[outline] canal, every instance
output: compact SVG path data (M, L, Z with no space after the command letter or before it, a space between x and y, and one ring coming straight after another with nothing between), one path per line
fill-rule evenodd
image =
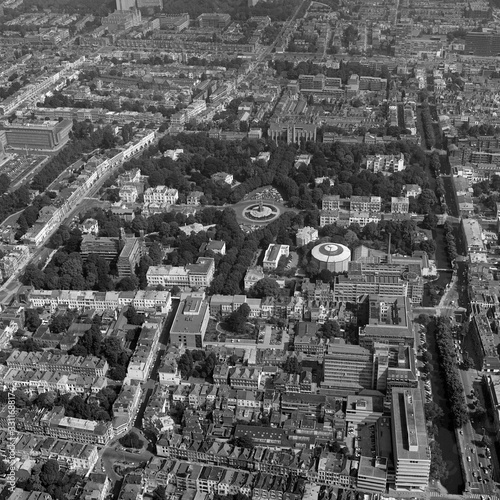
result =
M434 305L431 301L431 297L429 287L431 284L434 288L445 289L446 285L450 283L452 279L453 270L450 264L446 250L446 245L443 227L438 227L433 230L433 238L436 244L435 259L437 269L446 269L446 271L438 271L438 278L425 284L424 288L423 305L425 307L430 307Z
M464 489L464 481L460 464L460 458L449 405L446 394L444 381L439 367L434 324L430 322L427 332L426 338L429 352L433 355L432 365L433 365L430 375L433 402L437 404L442 410L444 415L438 425L439 432L435 438L441 449L443 458L446 464L449 474L447 478L441 482L444 487L451 494L461 494Z

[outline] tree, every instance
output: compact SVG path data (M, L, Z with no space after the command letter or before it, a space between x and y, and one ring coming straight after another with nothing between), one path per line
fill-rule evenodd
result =
M150 246L148 254L152 261L153 265L157 266L161 264L163 260L163 254L161 246L158 242L152 242L154 243Z
M129 432L129 433L119 439L120 444L125 447L138 449L142 448L143 444L143 442L135 432Z
M297 358L295 355L290 355L286 360L284 364L283 365L283 369L286 373L295 374L300 374L302 371L302 367Z
M341 337L341 331L339 323L335 320L327 320L321 327L319 331L324 338L329 339L333 337Z
M225 323L231 331L239 333L243 332L248 318L251 310L248 304L244 303L236 310L232 313L226 318Z
M249 296L257 298L274 297L279 296L280 288L275 279L269 278L263 278L255 283L249 291Z
M134 276L128 276L130 277L125 277L120 280L116 285L116 290L119 291L133 291L137 289L138 287L138 279Z
M253 449L255 446L255 444L251 436L247 435L241 435L243 436L239 436L234 439L234 445L238 447L249 449Z
M36 309L26 309L25 312L25 320L24 327L29 331L33 333L40 326L42 322Z
M44 464L41 469L40 474L40 480L43 486L47 487L55 484L59 481L60 477L60 472L59 465L57 461L52 459L48 459Z
M430 422L434 422L439 420L444 416L444 412L443 411L439 405L432 401L430 402L426 402L424 406L425 416L426 420Z

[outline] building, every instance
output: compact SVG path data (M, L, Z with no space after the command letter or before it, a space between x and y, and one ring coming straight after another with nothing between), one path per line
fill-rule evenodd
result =
M296 240L297 246L303 246L318 239L318 230L309 226L299 229L296 234Z
M279 261L282 256L289 257L289 245L270 244L265 254L263 262L263 270L275 270L278 266Z
M170 333L170 343L178 345L183 345L189 349L199 349L203 348L203 341L208 324L209 316L209 306L203 295L191 295L181 301L173 322Z
M166 186L159 185L153 188L148 188L144 193L144 204L150 204L155 203L163 206L176 204L178 197L178 190L169 188Z
M422 393L419 389L403 388L392 388L392 395L391 419L392 427L392 436L395 471L395 489L406 491L419 490L423 491L428 489L431 459L422 398Z
M391 213L404 214L409 213L409 198L407 197L391 197Z
M110 14L106 17L101 19L102 26L108 29L109 33L114 33L121 31L127 30L133 27L140 25L142 21L141 12L135 8L130 10L118 10Z
M186 204L192 206L198 206L201 204L201 200L202 196L204 196L203 192L199 191L192 191L187 195Z
M369 350L360 346L347 344L340 342L334 342L329 345L328 352L325 356L324 361L324 381L321 386L335 389L346 394L350 394L357 393L363 389L371 389L373 385L373 356Z
M49 352L30 352L14 350L9 356L6 361L7 367L23 370L31 369L56 372L70 374L76 374L95 377L104 377L108 370L108 364L106 360L102 360L94 356L86 356L86 357L62 354L53 354Z
M209 251L213 253L214 254L225 255L226 253L226 245L224 241L213 240L209 240L209 242L207 243L202 244L200 248L200 253L203 253Z
M470 32L466 34L465 43L465 54L485 57L497 57L500 53L500 34L498 33Z
M136 0L116 0L116 10L121 11L128 11L132 9L137 7L136 2Z
M13 275L17 270L21 269L28 263L30 256L29 247L22 245L16 245L5 255L0 259L0 270L2 279L7 279Z
M68 307L72 309L84 310L93 309L91 310L102 311L120 309L128 305L133 305L137 310L144 311L155 311L160 310L167 313L171 306L171 296L169 291L145 291L141 290L134 292L98 292L90 290L79 291L75 290L33 290L29 289L26 293L27 297L26 300L30 307L35 308L43 308L53 312L62 307Z
M141 399L141 394L142 392L140 384L136 384L132 385L123 385L121 390L112 406L113 420L113 426L114 434L118 435L128 430L129 427L135 419L137 410Z
M181 14L167 14L163 13L159 16L160 26L160 30L169 30L177 32L180 32L189 27L190 23L190 19L189 14L185 13Z
M462 230L468 254L469 253L481 253L486 251L483 239L482 229L480 224L477 220L473 219L467 219L463 218L461 222Z
M215 272L215 259L207 257L199 257L196 264L189 264L185 266L150 266L146 275L148 286L156 286L160 285L168 287L174 286L185 287L206 287L210 286L212 280Z
M198 16L197 21L200 28L216 28L220 29L225 28L229 24L231 20L231 16L229 14L221 13L204 13Z
M422 187L416 184L405 184L403 190L405 196L409 198L414 197L412 198L417 198L422 192Z
M247 291L259 281L265 277L265 274L260 266L255 266L257 267L252 267L248 268L244 278L244 290Z
M412 310L411 303L408 297L385 297L378 295L370 295L368 301L368 323L364 328L360 329L359 336L359 344L365 346L371 346L375 343L383 343L393 345L414 345L414 336L412 319Z
M121 187L119 191L119 195L120 199L121 200L126 203L135 203L138 197L138 191L136 186L132 185L126 185L122 187Z
M131 238L125 240L125 244L118 258L117 264L118 274L120 278L134 276L135 274L135 269L141 258L144 254L144 248L143 241L139 238Z
M493 333L488 318L485 314L480 314L473 316L470 328L475 347L476 358L480 360L481 370L487 372L500 373L500 360L498 355L497 348L499 342L497 338L498 334Z
M95 254L103 258L109 262L114 260L118 257L119 238L115 237L98 237L91 234L84 234L81 245L81 254L83 259L87 259L90 254Z
M11 123L3 123L3 134L0 134L0 140L4 145L12 148L48 151L60 150L69 140L69 134L72 130L73 124L71 120L54 121L49 120L41 122Z
M365 493L380 494L386 493L388 469L388 460L384 457L372 457L360 456L359 465L357 475L356 489Z
M317 127L315 124L302 122L271 122L268 133L270 138L278 143L280 141L285 141L290 144L291 143L299 144L302 140L316 142L317 131Z
M351 252L348 247L340 244L332 243L323 243L313 247L311 254L314 262L317 262L320 270L325 269L338 273L346 272L348 269L348 264L351 258Z
M391 174L395 172L400 172L406 168L404 155L401 153L398 155L369 155L367 158L366 168L374 172L374 173L381 172L385 174Z

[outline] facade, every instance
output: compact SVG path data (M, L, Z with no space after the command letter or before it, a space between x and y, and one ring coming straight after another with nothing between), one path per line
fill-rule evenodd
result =
M409 198L405 197L391 197L391 213L404 214L409 213Z
M246 292L259 281L265 277L265 274L260 266L255 266L257 267L252 267L248 269L245 275L244 280L244 288Z
M419 389L401 388L392 388L391 422L392 426L392 436L395 470L395 489L404 491L423 490L428 489L431 459L422 398L422 393Z
M4 146L9 146L13 148L48 151L53 151L61 148L69 141L69 134L73 125L72 121L68 120L62 120L61 122L57 121L47 121L36 123L29 122L22 124L3 124L5 136L5 140L0 142L4 142Z
M398 155L375 155L367 157L367 161L366 168L374 172L375 173L380 172L384 173L389 174L396 172L400 172L406 168L404 155L401 153Z
M468 253L482 253L486 251L486 249L483 240L482 229L480 224L477 220L473 219L462 219L461 224L467 250Z
M144 203L149 204L153 203L163 205L172 205L177 203L178 197L178 190L159 185L153 188L148 188L144 193Z
M473 316L470 328L475 346L476 356L480 363L482 371L493 373L500 373L500 360L497 351L497 346L498 342L496 339L497 335L493 333L488 318L485 314L480 314Z
M311 252L313 260L318 263L320 270L325 269L338 273L344 272L348 270L348 264L351 258L351 253L348 247L340 244L332 243L324 243L314 247Z
M150 266L146 275L149 286L156 286L160 285L168 287L174 286L200 288L209 286L213 278L215 271L215 259L207 257L199 257L196 264L189 264L185 266Z
M265 254L263 262L263 266L264 270L274 270L277 268L279 261L282 256L288 257L289 253L289 246L287 245L270 244Z
M144 254L144 248L143 241L139 238L130 238L125 240L125 244L118 258L117 264L118 274L120 278L127 277L135 275L135 268Z
M172 344L178 345L182 345L190 349L199 349L203 348L203 341L208 324L209 316L209 307L208 303L203 296L195 295L190 295L184 300L182 300L176 313L170 332L170 339Z
M324 361L324 380L322 386L344 391L348 394L356 393L364 389L371 389L373 384L372 380L373 376L373 356L369 350L360 346L341 343L334 343L329 345L328 352L325 356Z
M81 245L81 254L84 260L90 255L93 254L99 255L109 262L117 258L118 252L119 238L113 237L100 237L89 234L84 234Z
M98 311L102 311L118 309L128 305L132 305L139 311L158 310L168 311L171 306L171 296L169 291L150 291L124 292L97 292L89 290L85 291L61 290L29 290L27 300L31 308L46 308L53 312L62 307L68 307L72 309L85 310L92 309Z

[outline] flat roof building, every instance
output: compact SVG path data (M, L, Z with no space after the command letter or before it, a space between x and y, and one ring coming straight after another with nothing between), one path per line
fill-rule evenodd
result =
M181 301L173 322L170 333L170 340L172 344L183 345L189 349L201 349L203 346L203 341L208 323L209 319L209 304L205 299L203 294L194 294Z
M392 416L393 448L395 467L395 489L408 491L415 490L426 490L428 486L431 460L421 391L417 389L405 388L392 388Z

